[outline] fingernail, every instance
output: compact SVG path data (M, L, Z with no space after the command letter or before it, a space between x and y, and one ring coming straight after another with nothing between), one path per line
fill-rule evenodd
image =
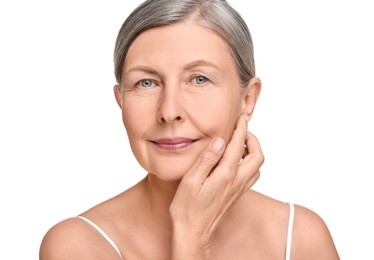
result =
M216 138L211 145L212 149L217 152L221 151L224 145L224 141L220 138Z

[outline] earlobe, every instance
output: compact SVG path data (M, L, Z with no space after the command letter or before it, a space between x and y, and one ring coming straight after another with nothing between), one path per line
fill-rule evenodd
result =
M122 109L122 100L121 91L119 85L115 85L113 88L114 93L116 101L120 108Z
M243 99L243 112L246 116L248 122L250 118L251 118L256 104L260 94L261 90L261 85L262 87L261 81L259 78L253 77L255 78L252 78L248 86L245 91L245 93Z

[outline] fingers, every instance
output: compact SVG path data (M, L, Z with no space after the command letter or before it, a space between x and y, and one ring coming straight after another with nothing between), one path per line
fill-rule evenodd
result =
M247 155L244 157L243 162L244 163L250 160L254 160L259 163L262 164L263 164L264 160L264 156L259 142L257 138L251 133L247 131L246 136L246 145Z
M238 168L237 176L240 182L242 182L244 186L248 189L256 182L260 175L259 169L264 162L264 156L262 152L261 147L257 139L254 135L247 131L246 138L246 143L247 151L248 155L245 156L242 161Z
M256 182L260 175L259 169L263 162L263 156L259 142L255 136L247 131L247 121L245 116L241 116L238 121L236 129L234 131L230 142L227 146L223 155L216 168L210 177L215 177L215 184L220 183L220 188L222 184L226 188L232 185L237 188L234 190L243 192L248 189Z
M183 179L193 179L199 183L203 183L206 179L212 170L221 158L224 150L225 143L222 138L215 138L210 144L205 151L201 154L199 158L186 174Z
M241 187L248 185L252 186L256 181L260 175L259 170L264 160L264 159L260 145L256 137L247 131L247 121L245 116L241 116L238 121L230 142L225 149L224 139L219 138L215 138L185 175L183 181L189 180L196 184L203 184L216 166L215 177L226 183L230 179L235 181Z
M223 157L220 163L221 164L225 164L229 167L237 167L237 166L242 158L244 152L244 146L247 136L247 121L244 115L242 115L239 119L236 128L233 133L230 143L228 144Z

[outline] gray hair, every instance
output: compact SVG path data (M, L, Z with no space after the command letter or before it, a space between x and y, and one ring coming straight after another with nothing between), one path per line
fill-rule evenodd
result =
M147 0L135 9L128 17L123 24L119 31L115 45L114 56L115 76L118 84L120 85L122 80L122 73L125 59L129 48L137 36L146 30L155 27L173 24L179 22L191 19L213 30L224 38L229 46L229 50L235 62L240 78L242 86L246 87L255 75L255 66L252 39L248 28L245 22L237 11L230 6L225 0Z

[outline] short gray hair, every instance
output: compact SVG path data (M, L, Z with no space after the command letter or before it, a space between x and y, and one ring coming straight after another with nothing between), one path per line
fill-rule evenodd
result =
M115 76L118 84L120 85L122 80L122 73L125 59L129 48L138 35L148 29L160 26L168 25L187 20L192 19L204 26L210 28L223 37L227 43L232 56L235 62L240 78L242 86L246 87L255 75L255 66L253 50L253 44L250 32L245 22L241 16L229 3L224 0L147 0L135 9L128 17L123 24L119 31L115 45L114 56Z

